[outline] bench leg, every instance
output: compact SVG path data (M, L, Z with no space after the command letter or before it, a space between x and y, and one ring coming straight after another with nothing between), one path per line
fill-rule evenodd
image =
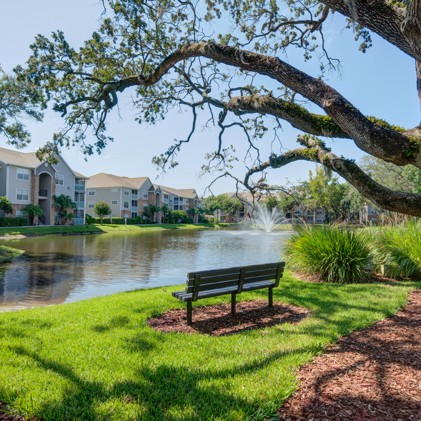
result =
M234 315L236 314L236 295L237 294L233 293L231 295L231 314Z
M273 287L269 287L268 290L268 296L269 308L272 308L273 306Z
M192 301L187 301L187 325L191 325L192 323Z

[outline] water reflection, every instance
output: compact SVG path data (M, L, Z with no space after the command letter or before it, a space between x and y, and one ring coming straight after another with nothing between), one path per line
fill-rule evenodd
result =
M260 263L279 260L284 239L288 237L289 233L280 233L268 234L255 232L227 231L165 231L151 234L108 234L85 236L72 236L31 238L5 243L18 248L24 249L27 253L8 264L0 266L0 311L12 308L21 308L56 303L68 302L135 289L179 284L184 282L186 273L194 270Z

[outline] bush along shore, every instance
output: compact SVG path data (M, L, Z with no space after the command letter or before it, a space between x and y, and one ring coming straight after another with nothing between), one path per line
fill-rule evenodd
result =
M22 250L6 246L0 246L0 264L2 263L6 263L10 262L15 258L23 254L25 250Z
M395 279L421 279L421 222L411 222L403 225L376 228L354 229L347 227L325 226L308 226L300 227L286 242L284 252L288 268L320 281L344 283L363 282L371 278L373 274L378 274Z

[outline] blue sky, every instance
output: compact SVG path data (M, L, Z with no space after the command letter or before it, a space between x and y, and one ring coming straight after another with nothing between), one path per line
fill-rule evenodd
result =
M187 133L191 119L188 113L171 112L164 122L152 127L139 126L133 119L134 111L131 107L129 98L125 96L120 103L120 113L114 113L111 119L110 133L115 139L100 156L89 157L86 163L82 153L76 148L62 151L62 155L72 168L88 176L102 171L127 176L149 176L153 182L180 188L195 187L200 195L215 175L199 176L205 153L213 150L217 134L216 130L198 130L193 142L185 147L179 158L179 166L162 176L151 163L151 158L165 151L176 136L181 137ZM330 72L328 82L346 97L364 113L378 117L407 128L417 126L420 117L415 85L414 61L374 35L374 46L365 54L360 53L351 33L343 30L341 26L335 24L327 29L327 42L331 55L342 59L341 73ZM0 18L0 64L5 71L10 71L15 65L24 63L30 52L29 46L37 33L47 34L56 29L63 30L71 44L77 46L92 33L98 23L102 6L100 0L15 0L3 2ZM307 178L309 169L315 168L311 163L298 162L282 169L269 171L268 181L276 185ZM43 144L61 124L60 116L49 112L44 122L35 124L28 122L34 141L27 150L32 151ZM358 160L363 154L347 140L336 140L330 143L334 152ZM235 186L231 180L219 181L212 189L215 194L233 190ZM294 131L285 122L282 143L293 148ZM233 139L240 157L246 151L246 144L240 137ZM311 63L301 64L297 66L311 74L315 69ZM264 157L270 153L270 137L262 147ZM245 170L242 163L236 170L238 176ZM294 64L294 53L287 58ZM0 146L5 146L0 137Z

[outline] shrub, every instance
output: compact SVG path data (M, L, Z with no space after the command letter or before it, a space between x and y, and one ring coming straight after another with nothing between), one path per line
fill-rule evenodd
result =
M95 218L88 214L86 214L85 220L86 224L90 225L95 223Z
M107 218L102 218L102 223L105 224L122 224L124 225L126 223L125 218L121 217L109 217ZM145 224L145 220L144 222L141 217L136 217L134 218L127 218L127 224L130 225L134 225ZM96 218L91 217L93 221L89 223L96 224L101 223L101 218Z
M300 228L286 243L284 250L287 264L290 268L310 275L314 275L321 280L342 283L352 283L365 281L369 278L372 266L372 257L369 245L370 241L369 234L365 231L356 232L350 229L341 229L329 226Z
M19 217L1 217L0 220L0 227L11 227L24 226L28 226L29 222L27 218Z
M402 277L405 278L421 277L421 222L409 222L408 224L392 227L386 227L376 230L376 234L374 242L376 254L376 264L382 265L384 275L396 278Z

